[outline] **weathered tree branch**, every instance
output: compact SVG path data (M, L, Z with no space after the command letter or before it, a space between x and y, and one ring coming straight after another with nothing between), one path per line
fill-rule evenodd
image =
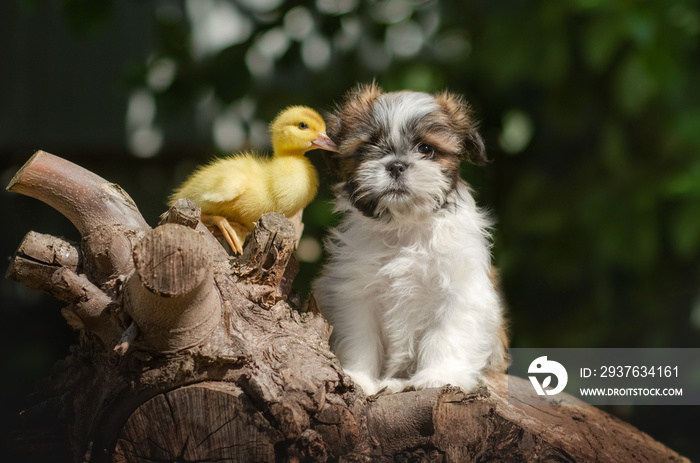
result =
M85 330L98 335L105 345L113 345L120 336L123 330L117 318L110 313L109 308L113 303L112 299L103 292L83 275L79 275L67 268L61 268L52 275L50 282L52 286L48 292L57 299L71 303L69 307L63 309L62 313L72 327Z
M118 185L108 182L95 174L63 159L42 151L37 151L16 174L7 187L7 191L20 193L43 201L67 217L79 231L83 238L82 247L84 258L85 273L89 274L92 281L100 284L111 278L127 274L133 267L131 256L133 244L140 234L150 229L131 198Z
M311 302L304 313L290 300L291 283L299 268L293 253L298 237L295 228L280 214L263 215L240 258L232 260L199 220L199 211L190 200L178 201L164 217L161 225L151 231L122 189L66 161L38 151L13 179L9 189L39 198L69 216L83 236L81 246L30 232L22 243L7 273L10 277L72 304L63 313L83 334L68 358L39 392L43 402L22 414L23 428L13 440L26 451L44 451L44 459L84 462L165 461L418 461L451 462L488 461L592 461L623 462L688 461L645 434L599 410L571 399L569 404L533 406L508 404L506 389L509 380L516 398L532 394L526 381L497 374L476 391L465 392L450 386L367 399L344 373L327 344L330 328Z
M63 159L43 151L37 151L14 176L7 187L8 191L18 193L38 199L60 212L72 222L83 237L102 227L116 225L135 230L146 230L150 228L141 215L132 199L117 185L106 181L97 175Z

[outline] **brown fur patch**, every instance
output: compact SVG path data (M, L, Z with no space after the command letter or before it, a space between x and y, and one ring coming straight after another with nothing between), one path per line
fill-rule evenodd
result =
M336 107L336 109L328 118L328 133L330 137L340 145L344 141L347 134L353 131L366 120L366 116L371 110L372 106L375 101L382 93L382 89L374 82L367 84L360 84L348 92L345 97L343 105Z
M509 362L508 347L509 349L509 338L507 321L504 316L503 322L500 327L498 334L498 337L502 347L504 355L503 358L492 365L492 370L499 373L505 372L508 368ZM491 265L491 271L489 276L492 283L501 298L503 298L502 287L501 289L500 273L497 267Z
M448 115L448 120L455 131L461 135L464 146L465 158L471 162L478 165L483 165L488 161L483 140L477 131L477 125L473 118L473 113L471 108L461 96L445 91L434 95L437 103L445 110Z
M346 94L342 105L336 105L335 109L326 116L327 124L327 134L339 147L339 153L324 153L324 158L330 170L345 180L357 166L357 159L350 157L360 145L367 141L362 139L349 140L348 135L355 132L366 120L367 116L370 112L375 101L382 93L382 89L374 82L367 84L359 84Z

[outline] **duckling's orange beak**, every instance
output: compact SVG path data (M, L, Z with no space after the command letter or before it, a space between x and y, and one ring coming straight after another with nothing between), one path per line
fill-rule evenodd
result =
M323 149L329 151L338 152L339 150L336 144L323 132L319 132L317 139L311 142L313 148L318 148Z

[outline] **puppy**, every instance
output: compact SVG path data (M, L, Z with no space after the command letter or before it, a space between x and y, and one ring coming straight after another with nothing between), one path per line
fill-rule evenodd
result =
M468 186L459 176L460 159L482 164L486 161L484 146L468 105L458 96L448 93L430 94L408 91L385 93L373 83L355 88L328 118L328 134L339 145L339 153L328 159L330 167L343 180L335 187L336 209L345 215L337 229L332 230L325 244L331 257L314 284L314 295L322 313L333 327L330 344L347 374L369 395L382 391L395 392L412 387L417 389L452 384L471 391L487 371L504 371L507 345L501 301L491 278L489 219L477 206Z

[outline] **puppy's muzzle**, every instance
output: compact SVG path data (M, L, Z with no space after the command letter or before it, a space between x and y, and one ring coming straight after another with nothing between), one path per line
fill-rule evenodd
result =
M389 173L394 179L398 179L408 167L406 163L399 161L393 161L386 165L386 169Z

